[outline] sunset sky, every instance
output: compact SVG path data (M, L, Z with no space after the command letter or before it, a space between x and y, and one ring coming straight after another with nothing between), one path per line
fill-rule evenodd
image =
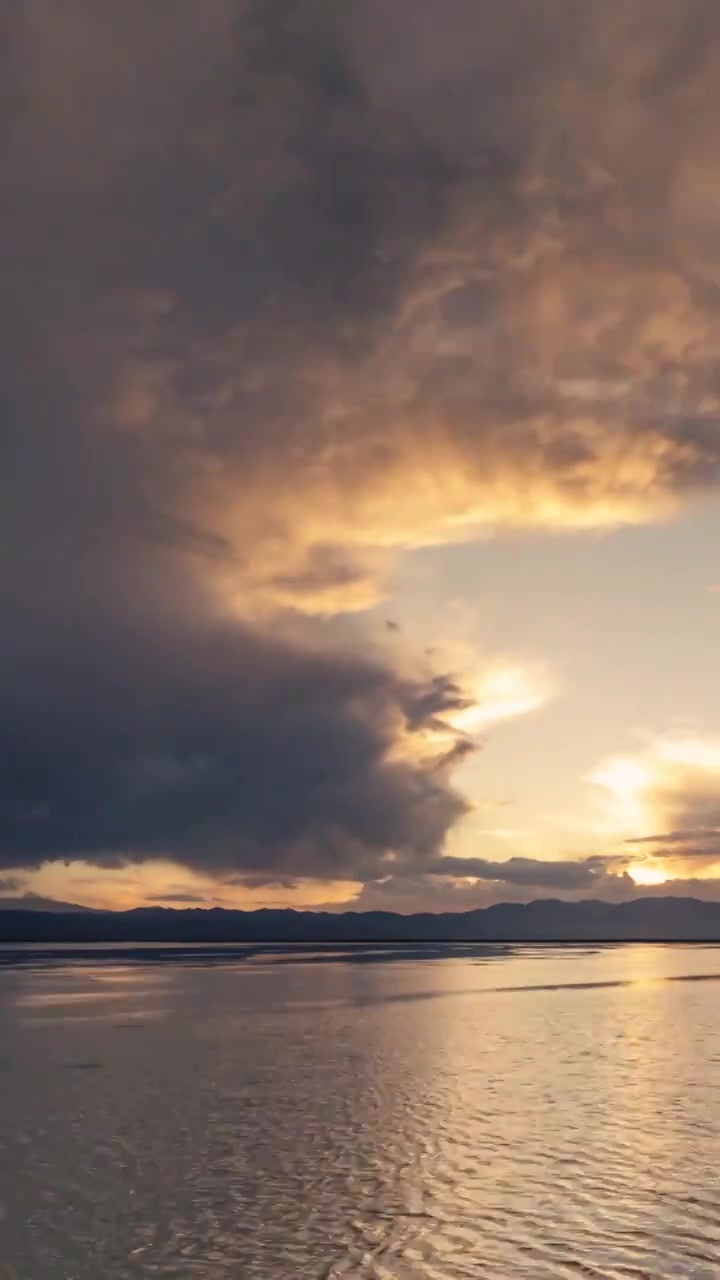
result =
M549 896L619 900L651 892L720 898L720 14L717 0L242 0L11 0L0 18L3 289L0 295L0 898L34 895L93 906L275 905L444 910Z

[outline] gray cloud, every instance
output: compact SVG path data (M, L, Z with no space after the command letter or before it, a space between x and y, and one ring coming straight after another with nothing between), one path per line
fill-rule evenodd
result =
M300 883L299 879L266 872L254 872L249 871L236 875L222 878L222 888L234 887L247 889L282 888L291 891L297 889Z
M654 788L654 795L663 806L671 821L671 835L675 835L680 842L684 839L691 844L699 840L714 839L720 829L720 778L715 770L701 768L678 769L676 778L665 780Z
M651 853L654 858L661 857L673 858L682 857L702 857L711 856L714 850L720 857L720 830L711 828L697 828L651 835L626 842L638 846L652 845Z
M614 867L611 858L604 874L600 866L589 875L585 869L585 860L551 863L539 862L535 872L528 867L523 875L514 875L511 866L507 879L503 878L499 863L497 873L475 879L458 878L456 873L444 875L427 872L422 868L381 880L371 880L364 884L358 896L349 903L333 904L335 909L426 911L465 911L502 902L524 902L534 897L551 897L563 900L576 900L580 897L614 901L622 901L636 898L639 892L637 884L620 866ZM521 859L522 862L533 863L531 859ZM710 893L696 896L714 896Z
M648 835L627 840L626 843L635 845L652 844L659 847L666 846L685 845L689 843L720 839L720 828L706 827L697 827Z
M423 868L427 874L474 878L525 887L570 890L590 889L602 881L614 859L594 856L578 860L541 860L517 856L501 862L477 858L444 857L433 861Z
M505 902L526 902L534 897L546 898L548 894L541 891L534 893L514 885L479 883L474 886L458 885L451 882L442 883L419 877L402 891L398 885L392 893L392 883L365 886L358 900L351 903L355 909L417 911L432 910L463 911ZM649 897L694 898L707 901L720 901L720 879L694 877L680 878L661 885L639 887L630 875L611 875L596 887L592 894L561 890L553 891L551 897L572 902L579 897L611 902L623 902ZM344 904L344 910L351 904Z
M195 894L184 892L170 892L168 893L156 893L147 896L146 900L149 904L162 903L184 904L203 903L207 900L207 896L200 893Z
M646 854L654 861L667 860L677 864L694 863L710 867L720 862L720 829L709 827L699 827L661 833L640 838L626 843L638 847L641 853Z
M232 626L211 628L173 621L172 630L141 635L131 630L75 629L66 637L54 635L27 654L5 650L0 762L3 860L6 866L33 866L44 859L81 857L111 865L163 856L221 872L241 867L250 872L350 877L359 866L378 865L389 848L420 858L432 855L467 805L450 787L444 767L422 749L424 733L444 705L435 683L423 716L424 688L369 657L304 649ZM457 690L449 684L445 704L455 706Z
M660 815L664 829L632 842L655 858L664 858L679 863L720 862L720 775L711 743L707 752L690 753L688 758L681 749L677 759L670 758L670 763L659 767L648 792L648 798L654 811Z

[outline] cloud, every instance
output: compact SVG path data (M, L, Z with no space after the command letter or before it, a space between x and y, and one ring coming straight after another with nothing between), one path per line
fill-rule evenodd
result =
M220 872L369 879L389 853L431 861L468 808L450 782L481 724L462 674L422 671L397 635L397 656L371 651L358 630L327 627L326 615L360 613L382 595L395 557L417 547L517 527L573 529L660 518L718 483L717 145L720 15L707 0L638 0L629 23L620 7L526 0L501 8L487 0L371 0L334 7L323 0L180 0L169 9L135 0L20 0L3 13L0 147L8 196L0 213L0 234L13 248L0 299L0 589L4 604L0 642L2 862L9 867L74 857L111 862L162 857ZM537 696L490 685L483 696L511 713L537 705ZM712 803L694 799L695 822L714 824Z
M223 888L237 888L257 890L273 887L293 891L300 887L300 880L288 876L282 877L263 872L247 872L224 878L222 882Z
M307 614L363 611L372 607L377 601L379 587L377 573L372 572L369 555L363 564L356 563L339 549L319 544L308 551L306 559L301 567L284 573L279 571L270 581L274 601L278 604L298 609ZM375 568L379 562L375 556Z
M158 902L176 904L204 904L207 898L202 893L178 892L159 892L159 893L148 895L147 902L151 905Z
M720 839L720 829L699 827L633 838L630 842L637 845L648 844L670 848L678 845L685 846L689 843L694 842L712 841Z
M699 869L711 874L720 866L720 744L717 739L666 735L653 741L633 755L615 758L602 763L588 779L603 787L609 797L611 825L625 832L625 845L635 854L630 874L672 879L694 874Z
M602 763L591 774L588 780L602 787L612 795L640 810L645 820L656 819L652 828L668 840L685 838L694 839L701 830L712 835L715 827L720 826L720 741L710 737L705 738L668 734L651 741L632 755L616 757Z
M437 853L448 830L467 811L467 803L451 788L444 760L425 736L444 711L464 704L458 686L448 679L416 682L369 656L298 647L230 624L213 628L172 618L172 628L139 636L137 616L123 635L116 623L109 636L95 620L91 629L46 637L46 652L4 649L4 717L0 741L2 829L0 852L5 866L33 866L43 860L81 858L110 865L166 857L197 868L340 878L380 864L389 849L419 858Z
M566 860L543 864L518 875L510 864L507 877L502 876L504 864L500 863L491 875L466 878L460 874L427 874L424 870L366 882L354 896L342 902L316 904L331 910L462 911L508 902L526 902L540 897L571 901L591 899L614 902L632 901L640 897L670 896L695 898L712 901L720 901L720 878L686 875L674 875L659 883L638 882L626 868L632 864L637 870L638 859L611 856L606 860L598 858L595 866L586 867L593 859ZM531 858L507 861L532 862Z
M189 0L149 19L145 5L20 3L7 42L17 109L5 144L17 206L5 214L23 248L11 275L8 305L25 366L40 355L64 385L59 411L92 422L91 442L62 428L64 445L96 473L110 451L129 490L113 511L147 536L215 561L218 576L245 608L268 597L314 609L359 608L373 596L374 555L508 525L580 527L654 518L717 479L717 339L712 184L720 20L706 1L641 0L632 25L610 10L522 0L500 15L495 4L419 0L344 6ZM47 220L56 223L56 257L48 247ZM78 31L86 54L77 67Z
M462 858L448 856L434 860L422 870L427 874L494 881L509 885L537 888L572 890L593 888L606 874L609 860L597 855L578 860L543 860L515 856L501 862L472 857Z
M716 863L720 864L720 829L698 827L649 835L627 841L628 845L647 853L654 862L665 859L673 862L692 863L697 861L710 868Z
M524 902L537 897L550 897L563 900L594 899L621 901L637 898L639 890L635 881L610 857L606 871L598 857L596 866L588 866L592 859L545 862L532 866L533 859L509 859L507 865L507 879L503 873L504 864L489 864L487 874L465 878L459 869L446 874L427 873L424 869L365 883L354 898L346 902L329 904L331 909L425 911L466 911L502 902Z
M441 856L420 860L409 858L395 859L376 876L370 875L353 898L343 903L324 904L333 909L381 910L460 911L507 901L526 901L533 896L550 896L571 900L588 897L615 900L637 897L638 887L627 871L632 855L610 854L550 860L513 856L502 862L476 857Z

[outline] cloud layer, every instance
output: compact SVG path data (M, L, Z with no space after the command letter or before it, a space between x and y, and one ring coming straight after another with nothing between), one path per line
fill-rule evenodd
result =
M324 0L180 0L168 10L133 0L13 0L1 17L2 151L6 188L0 230L9 254L0 304L0 589L4 606L0 645L2 862L9 868L72 855L98 860L163 856L215 869L371 879L386 857L433 862L466 807L449 778L471 743L446 721L468 701L461 677L421 671L409 656L367 653L321 619L364 609L381 595L392 557L412 548L508 527L582 528L658 518L718 483L718 204L714 121L720 107L720 14L712 0L647 0L591 6L568 0L393 0L332 5ZM431 747L442 720L444 753Z

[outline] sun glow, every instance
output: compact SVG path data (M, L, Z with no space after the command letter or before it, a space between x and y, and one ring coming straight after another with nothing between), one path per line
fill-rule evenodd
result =
M454 729L470 733L482 731L487 725L534 711L546 702L552 691L549 679L544 672L513 665L503 665L490 668L480 677L473 692L474 698L472 705L452 713L447 719Z
M662 868L649 864L641 863L632 865L628 868L628 872L635 883L639 886L657 886L665 884L675 878Z
M617 758L600 767L592 776L592 780L598 784L605 787L617 796L623 799L635 797L648 783L651 779L651 772L642 762L628 758Z
M612 797L614 822L622 829L631 827L639 823L642 817L643 805L643 794L652 783L653 775L651 768L642 761L628 757L617 757L601 765L588 777L589 781L605 789Z

